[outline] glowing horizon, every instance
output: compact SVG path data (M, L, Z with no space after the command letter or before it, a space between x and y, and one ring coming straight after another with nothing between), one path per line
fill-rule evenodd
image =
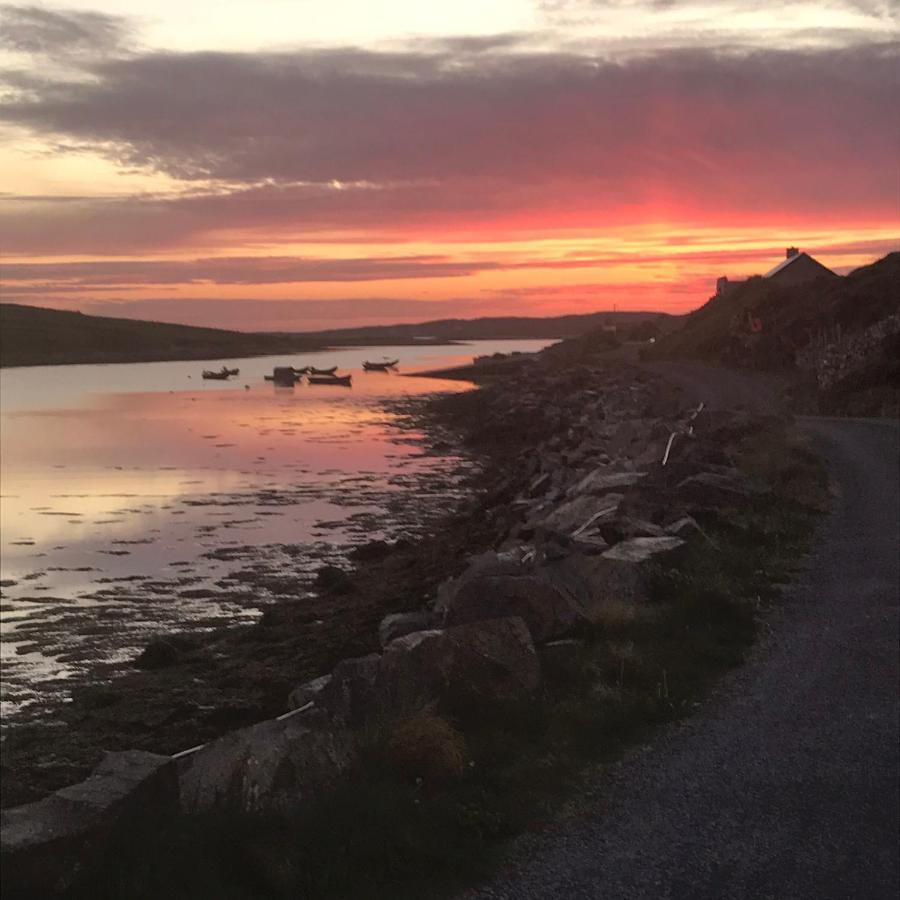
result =
M898 249L898 167L893 92L898 55L892 7L877 0L837 0L824 9L794 0L772 13L742 0L659 5L652 0L617 0L610 8L584 0L505 0L484 13L468 0L449 9L396 1L376 20L358 0L265 4L270 15L251 14L244 0L220 9L200 0L185 19L176 3L96 0L89 11L67 0L44 6L1 4L0 54L7 65L0 105L0 164L8 177L0 202L3 232L1 301L224 327L303 330L481 315L557 315L611 308L684 312L705 302L719 274L737 278L768 270L794 244L841 273Z

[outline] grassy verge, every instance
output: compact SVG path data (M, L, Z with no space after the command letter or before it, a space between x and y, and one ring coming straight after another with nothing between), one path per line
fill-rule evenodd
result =
M826 478L820 463L783 425L772 424L727 449L735 465L771 484L773 493L700 521L704 531L689 543L677 570L660 568L653 573L650 603L611 608L577 653L553 666L545 664L545 688L531 703L481 715L479 710L453 709L446 720L426 717L371 733L356 770L336 792L292 817L219 816L183 820L164 834L147 835L137 847L121 847L100 873L91 875L74 895L95 898L235 898L440 897L486 874L501 855L504 841L555 816L589 772L592 776L659 725L687 716L721 674L742 662L755 639L766 608L775 603L802 558L827 499Z

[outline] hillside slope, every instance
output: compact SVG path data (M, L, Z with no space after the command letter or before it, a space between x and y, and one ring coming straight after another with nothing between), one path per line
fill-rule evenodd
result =
M661 327L672 317L660 312L596 312L552 317L486 317L474 319L451 319L427 321L422 323L363 327L315 332L311 334L330 343L341 344L402 344L424 339L447 340L562 339L576 337L603 326L616 326L621 332L648 322Z
M900 360L900 253L893 253L840 279L819 279L790 288L756 276L725 296L712 298L644 354L651 359L693 359L720 365L795 372L801 391L808 392L813 409L824 412L850 412L860 415L896 414Z
M647 335L663 333L673 319L665 314L640 312L600 313L543 318L511 317L443 320L412 324L376 326L303 333L248 333L148 321L105 317L8 303L0 305L0 366L21 366L51 364L134 362L186 359L211 359L309 351L337 345L402 345L491 339L570 338L614 324L625 337L636 330Z
M162 323L84 315L80 313L11 304L0 304L0 366L17 366L78 363L142 362L181 359L217 359L317 349L322 346L320 341L305 336L245 333Z

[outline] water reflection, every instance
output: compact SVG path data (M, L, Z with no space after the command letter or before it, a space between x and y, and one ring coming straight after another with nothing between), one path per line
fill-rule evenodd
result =
M372 350L347 350L292 360L274 357L235 361L241 376L229 383L201 381L200 369L222 365L200 362L14 369L2 371L2 607L3 702L6 713L60 688L96 660L126 661L151 632L188 626L199 628L252 619L272 598L304 596L313 571L324 561L342 563L353 543L425 528L460 491L466 460L423 455L418 434L385 405L402 395L470 389L466 383L363 373L358 366ZM460 348L378 348L378 352L404 359L402 370L436 368L469 361L474 354L539 348L544 342L494 342ZM275 389L262 375L284 364L338 365L354 374L352 390L300 385L293 390Z

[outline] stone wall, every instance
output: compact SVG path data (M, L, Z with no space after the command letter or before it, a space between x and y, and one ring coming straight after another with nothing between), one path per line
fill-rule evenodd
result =
M797 365L800 370L812 374L820 391L829 390L841 382L855 377L879 361L886 339L900 332L900 313L885 318L859 333L844 337L840 337L823 344L814 344L799 353L797 357Z

